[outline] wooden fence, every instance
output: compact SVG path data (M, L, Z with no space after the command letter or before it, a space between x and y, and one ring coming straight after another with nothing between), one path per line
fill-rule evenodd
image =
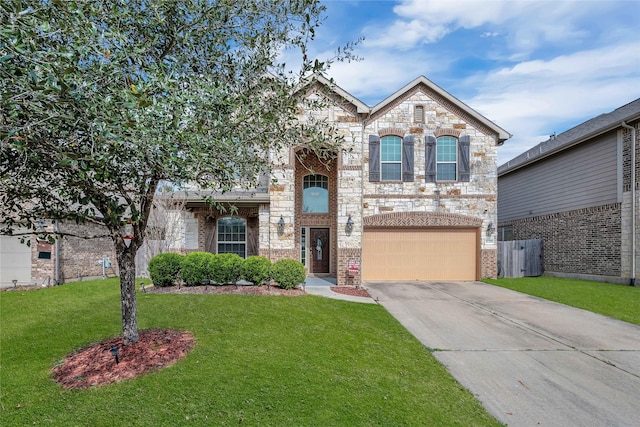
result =
M543 239L534 239L530 240L498 241L498 277L512 277L539 276L543 274Z

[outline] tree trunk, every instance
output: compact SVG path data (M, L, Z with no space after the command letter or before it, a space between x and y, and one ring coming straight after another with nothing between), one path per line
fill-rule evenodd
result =
M120 278L121 300L122 322L124 345L128 345L138 342L139 338L136 311L136 296L135 273L135 251L123 246L123 247L116 247Z

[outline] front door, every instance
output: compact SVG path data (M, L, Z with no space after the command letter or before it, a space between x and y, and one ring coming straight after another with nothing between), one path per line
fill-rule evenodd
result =
M330 251L329 232L329 228L310 228L310 253L311 259L310 268L310 273L329 273L330 271L329 257Z

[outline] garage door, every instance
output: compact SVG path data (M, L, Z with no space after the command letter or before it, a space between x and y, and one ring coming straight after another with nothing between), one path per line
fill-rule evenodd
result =
M362 277L364 281L428 280L476 280L478 259L477 229L434 229L422 228L418 229L396 228L365 229L363 243Z
M0 236L0 286L13 285L12 280L18 280L18 284L31 284L31 248L25 244L20 244L20 238L13 236Z

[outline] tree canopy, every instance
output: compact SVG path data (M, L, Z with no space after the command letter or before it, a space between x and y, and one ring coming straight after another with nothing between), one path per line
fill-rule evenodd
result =
M299 122L297 115L303 98L292 96L304 77L323 70L328 64L309 59L307 48L323 18L324 8L315 0L109 0L88 2L55 0L25 1L13 0L0 4L0 173L2 177L0 192L4 232L10 232L19 224L35 230L38 219L52 219L100 224L114 242L120 269L125 342L138 341L135 311L134 255L142 243L152 203L159 185L166 180L176 185L196 181L200 186L224 191L240 185L251 187L259 173L270 167L268 153L303 142L311 149L334 147L337 141L323 123ZM295 69L279 60L288 49L295 49L302 59ZM128 247L122 237L122 227L130 221L134 236ZM338 59L350 58L350 45L337 52Z

